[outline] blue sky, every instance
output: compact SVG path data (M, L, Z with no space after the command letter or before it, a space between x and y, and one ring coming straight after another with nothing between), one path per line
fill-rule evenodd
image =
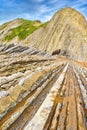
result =
M48 20L52 17L55 12L62 8L67 7L72 7L78 10L79 11L87 18L87 0L0 0L0 24L1 24L8 21L18 18L22 18L35 20L37 19L42 21L43 22L47 21Z

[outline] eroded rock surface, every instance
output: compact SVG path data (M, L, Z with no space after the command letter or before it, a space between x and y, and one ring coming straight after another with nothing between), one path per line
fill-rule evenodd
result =
M39 53L34 54L28 53L26 53L26 51L31 49L21 46L17 46L11 45L6 48L6 46L2 46L3 49L1 49L0 54L0 130L8 130L6 129L12 130L16 129L17 130L55 130L59 129L64 130L65 128L68 130L72 129L75 130L86 130L87 128L87 63L84 63L76 61L72 61L63 57L53 56L51 56L45 52L43 53L45 54ZM17 50L20 50L21 48L22 50L18 52Z
M22 23L20 19L15 20L0 27L0 41L1 43L10 44L15 43L13 44L20 45L24 45L35 48L37 49L35 50L30 52L33 53L37 53L37 51L36 50L43 51L51 53L51 54L56 51L60 50L58 54L61 55L63 55L70 58L82 61L87 62L87 22L84 16L74 9L67 7L69 8L66 8L62 9L55 13L51 20L47 23L46 22L45 27L43 26L41 26L25 38L21 40L20 40L16 34L14 35L10 35L11 31L11 29L16 27ZM3 39L5 39L7 37L8 40L4 41ZM29 50L26 51L28 52L27 53L31 51ZM17 51L17 48L14 49ZM22 49L21 47L20 52ZM4 26L7 25L6 27ZM27 29L29 29L28 27ZM27 46L26 48L27 50Z

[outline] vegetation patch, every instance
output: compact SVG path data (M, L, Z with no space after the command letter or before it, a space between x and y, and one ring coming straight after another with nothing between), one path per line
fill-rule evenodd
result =
M22 21L23 21L21 25L17 27L10 30L12 32L10 34L6 36L3 40L5 41L9 41L13 39L14 37L18 36L19 40L23 40L24 39L31 34L36 30L41 27L45 27L44 28L47 26L48 22L47 22L43 24L41 24L41 22L37 20L36 21L26 20L22 19Z
M42 26L39 26L44 28L48 25L49 21L46 22L40 25Z

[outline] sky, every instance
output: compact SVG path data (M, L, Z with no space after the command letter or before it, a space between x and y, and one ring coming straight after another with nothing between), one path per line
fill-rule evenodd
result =
M17 18L22 18L32 20L42 20L40 21L45 22L51 19L51 18L54 14L56 12L62 8L69 7L75 8L76 9L80 12L87 18L87 0L0 0L0 24L2 24L8 21L10 21Z

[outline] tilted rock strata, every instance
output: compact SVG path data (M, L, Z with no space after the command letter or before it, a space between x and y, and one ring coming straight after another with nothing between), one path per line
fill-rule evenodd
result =
M73 9L69 8L67 8L62 10L61 10L55 14L48 25L39 36L38 36L36 41L34 41L34 46L41 50L45 50L52 53L53 51L61 49L60 50L60 54L64 55L73 59L81 60L82 61L86 61L87 59L87 22L83 16L78 12ZM33 40L28 44L31 45L33 44ZM29 41L31 39L30 37Z
M44 27L43 26L36 30L28 36L23 40L19 41L17 36L13 38L13 39L6 43L10 44L12 43L29 46L37 49L38 50L39 50L52 53L57 50L61 56L62 55L69 57L69 58L78 60L83 61L87 61L87 22L84 16L82 16L79 12L74 9L70 8L65 8L55 13L55 14L48 24ZM1 34L1 38L2 40L2 35L5 33ZM3 43L3 41L0 42ZM8 29L9 31L9 26ZM15 22L14 20L13 22Z
M87 71L86 62L85 64L77 61L76 62L60 57L55 56L51 57L47 54L41 55L43 54L37 53L31 56L31 54L28 47L9 45L11 46L4 46L0 47L1 50L0 55L0 130L4 130L8 129L10 130L15 129L19 130L23 129L25 130L34 129L38 129L42 130L47 129L53 130L57 128L58 129L62 129L66 128L68 130L71 128L75 130L78 128L81 130L86 130L87 128ZM27 49L29 53L26 53ZM17 51L20 50L19 52Z

